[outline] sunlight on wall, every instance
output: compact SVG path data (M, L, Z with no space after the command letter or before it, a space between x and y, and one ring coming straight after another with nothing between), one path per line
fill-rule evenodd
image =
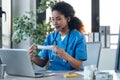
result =
M100 0L100 25L106 25L110 26L110 32L113 33L118 33L120 24L120 9L119 11L120 5L120 0Z
M120 21L120 9L119 11L120 5L120 0L100 0L100 26L110 26L110 34L118 34L119 33ZM116 43L117 44L118 42L118 36L110 36L110 39L111 43ZM113 45L111 45L111 48L117 48L117 45Z
M85 26L87 34L88 33L92 32L91 31L91 0L74 0L76 1L72 0L62 0L65 1L71 4L75 10L76 14L75 14L78 18L79 16L79 20L80 18Z

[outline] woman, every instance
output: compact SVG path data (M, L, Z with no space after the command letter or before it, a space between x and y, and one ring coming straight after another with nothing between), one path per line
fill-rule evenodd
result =
M87 59L86 46L86 41L84 35L83 36L84 31L84 27L82 23L78 18L74 16L75 12L72 6L69 4L65 2L57 2L52 8L52 22L56 30L52 33L48 35L44 43L45 46L50 45L55 45L53 51L51 50L42 50L38 55L41 57L34 57L33 52L35 44L34 46L34 44L30 47L29 52L29 54L31 58L32 62L33 62L38 65L42 67L45 66L48 61L49 60L50 60L50 64L48 68L50 70L78 70L82 69L82 63Z

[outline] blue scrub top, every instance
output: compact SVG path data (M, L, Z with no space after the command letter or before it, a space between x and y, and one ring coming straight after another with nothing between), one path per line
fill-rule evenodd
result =
M70 31L70 35L67 34L65 38L62 40L61 41L61 37L59 33L60 32L55 31L47 36L46 41L45 39L44 45L55 45L55 44L61 48L65 50L67 42L68 40L67 50L66 52L70 55L74 57L75 59L85 61L87 58L86 42L84 35L75 29ZM43 58L48 59L50 60L50 64L48 69L51 70L74 70L76 69L72 67L69 62L66 61L61 58L60 58L56 56L53 55L56 54L56 53L51 50L42 50L38 55ZM68 39L69 36L69 41ZM56 40L55 38L56 36ZM82 70L82 67L81 68Z

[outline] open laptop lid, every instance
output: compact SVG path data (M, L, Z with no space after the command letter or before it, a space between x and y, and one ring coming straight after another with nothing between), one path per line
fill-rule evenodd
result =
M2 63L6 64L7 65L6 68L6 73L10 75L24 76L35 77L35 74L33 69L32 64L26 49L0 49L0 56Z

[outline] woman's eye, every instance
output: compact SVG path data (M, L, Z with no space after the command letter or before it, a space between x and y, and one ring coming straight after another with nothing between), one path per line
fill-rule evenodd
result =
M54 21L60 21L61 19L62 18L58 18L56 19L51 19L52 23Z
M62 20L60 18L56 20Z
M51 19L51 21L54 21L54 19Z

